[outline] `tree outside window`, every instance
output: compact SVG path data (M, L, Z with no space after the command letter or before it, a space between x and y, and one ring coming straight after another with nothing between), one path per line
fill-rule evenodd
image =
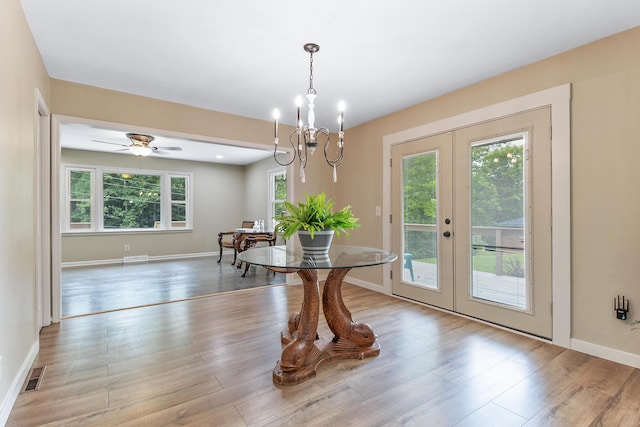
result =
M270 197L269 206L269 219L272 229L275 229L275 223L273 219L274 216L285 211L286 209L284 203L287 197L287 191L286 170L283 168L274 170L269 172L269 193Z
M135 229L154 228L155 224L161 220L161 177L157 175L138 175L114 173L103 173L103 216L105 229Z
M191 200L189 189L190 175L184 174L148 171L144 173L120 170L103 170L99 167L69 167L66 174L67 178L65 212L66 222L65 231L70 232L79 231L136 230L186 228L191 226L190 222Z
M89 170L72 170L68 172L69 194L69 203L68 207L69 213L69 225L71 229L88 229L92 228L92 192L93 172Z
M174 176L170 177L171 193L171 228L181 228L186 227L187 219L187 181L186 177L179 177Z

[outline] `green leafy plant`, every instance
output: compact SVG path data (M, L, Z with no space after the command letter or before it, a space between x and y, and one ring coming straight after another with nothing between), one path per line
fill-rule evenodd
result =
M294 204L285 200L285 207L288 213L277 214L274 218L277 222L276 228L276 232L281 233L284 239L292 236L299 230L305 230L309 232L312 239L315 232L329 229L334 230L336 237L340 237L341 232L350 237L346 229L354 229L361 226L357 224L358 218L354 217L349 204L337 212L333 212L334 201L326 199L325 193L321 193L314 195L305 195L305 201Z

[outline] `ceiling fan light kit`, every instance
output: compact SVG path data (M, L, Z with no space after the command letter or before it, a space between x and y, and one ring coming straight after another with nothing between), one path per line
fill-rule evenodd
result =
M137 156L142 157L148 156L153 153L158 154L162 154L161 151L182 151L182 148L177 146L159 147L149 145L155 140L154 136L129 132L124 135L130 140L131 144L123 144L104 141L94 140L96 142L121 146L126 147L124 151L128 150L128 151ZM122 149L117 151L123 151Z
M130 151L134 155L143 157L151 154L154 150L148 145L155 140L154 136L132 133L126 133L127 138L131 139L132 145L128 146Z

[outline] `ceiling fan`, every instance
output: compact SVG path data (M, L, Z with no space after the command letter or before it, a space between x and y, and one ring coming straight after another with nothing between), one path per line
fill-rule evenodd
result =
M162 147L149 145L156 139L153 136L134 133L126 133L126 137L131 141L131 144L126 144L96 140L92 140L95 142L121 146L126 148L116 151L129 151L133 154L139 156L147 156L151 154L164 154L163 151L182 151L182 148L177 146L166 146Z

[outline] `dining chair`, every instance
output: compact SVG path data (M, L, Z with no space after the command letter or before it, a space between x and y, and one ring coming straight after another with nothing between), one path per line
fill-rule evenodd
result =
M235 266L237 254L237 250L235 244L235 239L236 231L226 231L218 233L219 255L217 262L220 263L222 258L223 249L226 248L233 249L234 253L233 260L231 264ZM242 223L241 228L252 228L255 221L244 220Z

